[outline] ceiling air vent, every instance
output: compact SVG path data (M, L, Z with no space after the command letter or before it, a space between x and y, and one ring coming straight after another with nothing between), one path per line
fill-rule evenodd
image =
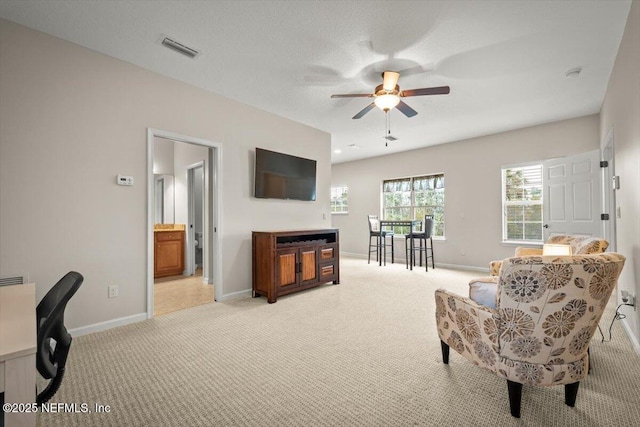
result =
M388 135L383 138L387 140L388 141L395 141L399 138L397 138L391 135Z
M163 35L160 40L160 44L174 51L184 55L192 59L196 58L200 53L200 51L189 47L167 36Z

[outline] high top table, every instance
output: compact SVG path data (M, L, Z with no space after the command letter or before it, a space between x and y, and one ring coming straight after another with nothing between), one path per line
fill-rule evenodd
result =
M0 392L4 391L4 403L35 404L36 376L36 363L35 359L37 330L36 323L35 283L20 285L0 286ZM36 412L10 412L4 414L4 425L14 427L28 426L32 427L36 425Z
M408 226L411 233L415 226L420 226L423 220L413 220L380 220L379 223L381 232L384 226L391 226L389 227L398 226ZM413 269L414 255L414 239L410 239L410 258L409 267L411 271ZM382 257L380 257L380 265L382 265Z

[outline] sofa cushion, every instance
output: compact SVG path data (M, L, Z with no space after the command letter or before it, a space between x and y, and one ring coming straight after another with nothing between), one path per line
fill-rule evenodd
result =
M488 276L472 279L469 283L469 298L480 304L490 308L496 308L496 298L498 286L498 276Z

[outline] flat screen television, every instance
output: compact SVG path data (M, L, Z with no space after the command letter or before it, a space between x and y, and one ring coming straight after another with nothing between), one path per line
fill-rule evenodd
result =
M264 149L256 148L255 163L254 197L261 198L288 199L310 201L316 201L316 161Z

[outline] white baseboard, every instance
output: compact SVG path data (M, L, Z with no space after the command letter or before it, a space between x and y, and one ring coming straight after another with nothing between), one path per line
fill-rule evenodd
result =
M448 268L462 270L472 271L476 271L484 273L489 273L491 269L483 267L470 266L454 264L448 264L436 263L436 266L444 268Z
M461 265L455 264L435 263L436 267L448 268L455 269L463 270L476 271L484 273L490 273L490 268ZM357 253L341 252L340 255L351 258L364 259L368 259L367 255ZM395 258L396 263L406 263L406 258L397 256Z
M622 326L626 333L636 353L640 355L640 344L638 340L632 332L630 327L629 327L627 319L622 319L621 322Z
M75 337L84 335L109 329L116 327L134 323L148 319L147 318L147 312L120 318L98 323L82 327L72 329L68 331L71 335Z
M343 256L351 258L366 259L367 259L367 256L363 254L359 253L341 252L340 251L340 256L343 257Z
M251 297L252 293L252 289L248 289L246 290L240 291L222 295L221 297L217 298L216 297L216 301L228 301L242 298Z

